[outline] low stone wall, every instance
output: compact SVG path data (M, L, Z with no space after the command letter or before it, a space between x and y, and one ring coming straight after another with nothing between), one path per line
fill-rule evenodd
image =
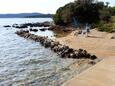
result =
M30 31L26 31L22 30L21 31L17 31L16 34L27 39L29 39L33 40L37 42L41 42L39 43L46 48L49 48L56 53L62 58L73 58L78 59L83 58L90 59L93 60L98 58L94 55L92 55L85 50L81 49L75 50L71 48L68 47L70 46L63 45L58 42L51 40L53 39L48 39L48 37L46 37L35 35L28 32Z

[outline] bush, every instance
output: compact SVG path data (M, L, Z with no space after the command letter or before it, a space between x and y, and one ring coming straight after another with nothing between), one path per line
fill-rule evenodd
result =
M108 23L109 22L111 18L111 14L109 9L106 7L105 7L101 10L100 11L100 16L101 22L102 20Z
M114 20L114 23L115 21L115 16L113 22L112 20L111 22L111 15L114 15L115 7L108 7L108 2L107 5L104 5L104 2L93 2L96 0L78 0L72 3L69 3L64 6L59 8L56 13L53 17L53 19L56 25L70 26L74 26L71 24L74 24L76 19L77 23L78 25L79 23L78 27L81 23L81 25L87 24L85 23L91 24L92 28L98 28L99 31L112 32L113 28L113 25L115 25L115 24L111 24L113 23Z
M99 24L97 28L98 28L99 31L106 32L112 32L113 31L113 27L112 23L107 23L109 24L105 23L106 24L102 23L100 24Z

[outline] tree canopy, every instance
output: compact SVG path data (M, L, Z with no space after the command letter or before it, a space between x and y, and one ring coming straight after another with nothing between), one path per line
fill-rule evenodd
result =
M100 21L100 20L109 21L110 17L111 17L110 13L110 7L108 7L109 2L108 4L107 2L105 6L104 2L98 2L94 0L76 0L76 1L69 3L64 6L59 8L56 12L56 14L54 14L53 19L55 23L55 24L60 25L71 25L73 22L73 18L74 18L80 23L87 23L91 24L92 23L96 23ZM111 12L113 12L114 15L114 11L113 10L115 9L115 8L111 8L112 9Z

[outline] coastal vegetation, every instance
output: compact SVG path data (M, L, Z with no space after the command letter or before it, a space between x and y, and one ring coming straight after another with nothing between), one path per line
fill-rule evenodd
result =
M105 2L93 0L76 0L73 2L71 2L62 7L61 7L57 10L56 14L53 15L53 19L56 25L69 26L73 26L73 25L75 26L84 25L88 23L89 24L94 28L98 28L99 32L100 31L112 32L115 26L114 20L115 16L114 18L115 14L115 7L111 7L109 6L109 2L106 2L106 4L103 3Z

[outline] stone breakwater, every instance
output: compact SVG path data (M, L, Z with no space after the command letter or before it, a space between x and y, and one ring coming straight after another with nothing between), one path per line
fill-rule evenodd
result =
M98 56L92 55L85 50L81 49L75 50L71 48L68 47L70 46L63 45L58 42L51 39L48 39L48 37L35 35L30 33L28 32L30 31L19 30L21 31L17 31L16 34L27 39L29 39L33 40L37 42L41 42L39 43L46 48L49 48L56 53L62 58L68 58L81 59L82 58L94 60L98 58L96 57Z

